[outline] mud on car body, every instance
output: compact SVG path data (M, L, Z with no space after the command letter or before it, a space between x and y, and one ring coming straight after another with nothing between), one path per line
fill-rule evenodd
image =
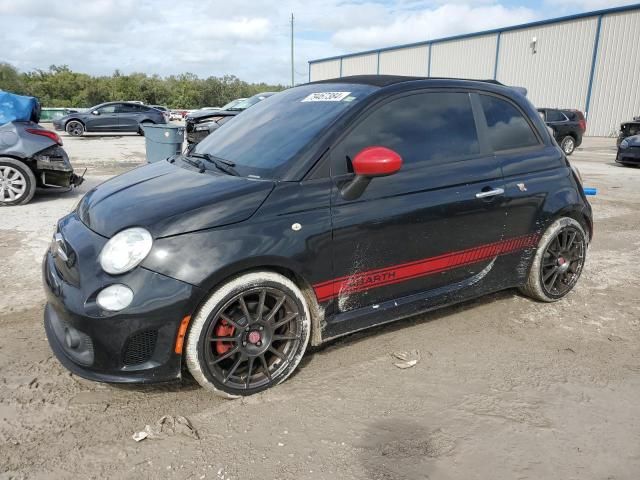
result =
M577 177L532 105L514 89L490 83L456 80L364 75L319 82L293 88L266 99L209 135L192 153L142 167L112 179L87 193L75 211L61 219L42 268L48 299L44 321L51 346L62 364L83 377L106 382L155 382L179 378L185 366L201 385L225 396L250 395L285 380L297 366L308 345L502 289L514 287L541 301L557 301L571 290L580 276L592 230L591 210Z

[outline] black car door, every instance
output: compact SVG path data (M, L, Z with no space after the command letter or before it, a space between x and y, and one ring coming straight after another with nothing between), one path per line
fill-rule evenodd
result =
M140 113L139 106L135 104L123 103L118 105L117 111L118 121L118 130L121 131L133 132L137 132L138 128L138 117Z
M508 207L508 215L506 219L506 237L523 239L520 249L502 258L498 268L505 274L505 284L515 285L522 282L528 272L529 261L522 263L523 255L532 252L541 233L545 216L543 209L549 195L557 195L560 199L566 192L556 190L570 174L562 153L556 146L543 142L542 134L523 110L509 99L495 95L482 94L478 96L484 115L480 120L481 128L486 128L488 137L496 158L502 169L505 182L505 197Z
M338 313L417 293L464 282L488 271L503 239L505 216L502 173L485 140L478 136L473 114L480 106L473 106L469 92L428 90L397 96L365 111L332 149L331 158L334 186L332 195L333 249L334 280L315 287L319 300L334 300ZM400 171L390 176L373 179L361 197L347 201L340 192L340 187L354 175L349 173L351 160L361 149L371 146L383 146L398 152L404 161Z
M113 131L117 130L118 122L116 111L117 104L108 104L91 111L86 120L85 123L87 131Z

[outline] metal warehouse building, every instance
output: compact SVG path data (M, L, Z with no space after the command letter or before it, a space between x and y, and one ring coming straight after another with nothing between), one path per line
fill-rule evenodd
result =
M620 123L640 114L640 3L631 6L607 9L583 14L469 34L309 61L309 81L361 74L387 74L478 79L495 79L505 84L527 87L529 99L538 107L576 108L585 112L588 122L587 136L614 136Z

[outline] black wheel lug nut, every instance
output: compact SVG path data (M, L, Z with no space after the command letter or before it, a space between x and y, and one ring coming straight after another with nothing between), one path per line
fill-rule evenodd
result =
M261 346L262 342L260 341L259 340L256 344L257 346Z
M248 344L246 343L248 342L244 341L242 342L243 346L246 346Z

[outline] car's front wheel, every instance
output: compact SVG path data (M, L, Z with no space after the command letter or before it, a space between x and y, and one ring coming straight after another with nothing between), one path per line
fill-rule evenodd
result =
M36 190L36 179L33 173L27 165L17 160L9 158L0 158L0 206L22 205L28 203L33 197Z
M84 126L80 121L72 120L67 123L65 127L65 131L71 136L81 136L83 135L85 130Z
M566 155L570 155L574 152L575 148L575 140L572 136L568 135L564 137L563 137L560 143L560 145L563 151Z
M540 240L531 268L527 282L521 289L523 293L537 300L548 302L553 302L559 300L569 293L576 284L581 274L584 265L587 247L587 235L578 221L568 217L561 217L550 226Z
M189 370L200 385L222 396L229 398L256 393L282 382L293 372L301 360L309 341L311 325L311 318L305 298L300 290L291 280L275 272L262 271L249 273L236 277L215 290L200 309L192 321L186 344L186 362Z

